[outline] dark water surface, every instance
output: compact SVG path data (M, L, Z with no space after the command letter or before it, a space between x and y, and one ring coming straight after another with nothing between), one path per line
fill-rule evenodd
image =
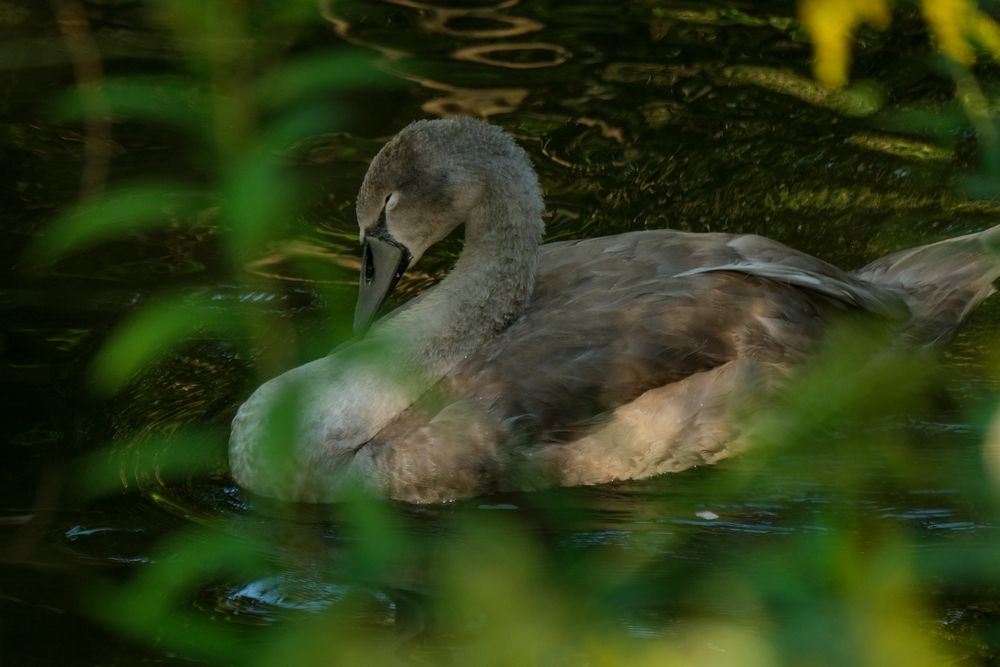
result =
M241 522L276 532L273 558L286 568L275 578L222 584L197 593L194 605L201 613L251 627L325 609L346 595L342 583L316 564L337 550L341 534L327 519L290 525L230 485L221 455L213 473L170 484L139 468L126 444L112 444L105 457L120 472L121 493L99 502L73 501L70 459L137 432L161 433L194 423L225 430L235 408L256 383L253 355L212 339L189 347L113 401L93 399L86 376L94 353L120 318L167 286L199 286L221 302L259 300L298 329L320 326L324 300L286 265L289 255L311 253L351 265L357 254L353 199L370 158L387 138L412 119L455 112L485 116L509 129L532 156L548 198L547 238L575 238L651 228L761 233L850 269L901 247L979 230L997 222L1000 205L967 200L959 192L960 179L976 166L975 141L963 134L951 148L884 131L876 97L896 109L919 103L948 104L952 86L932 72L918 19L903 17L890 33L866 35L852 72L855 79L878 83L879 95L825 96L808 80L810 52L788 2L478 2L449 7L414 1L325 3L323 29L308 37L313 43L369 49L403 84L395 90L348 98L345 130L311 140L299 159L301 170L324 185L320 203L291 225L286 243L248 270L271 279L258 290L228 282L211 230L133 236L72 257L42 278L26 278L19 263L23 250L59 209L76 198L81 162L81 129L55 124L42 112L49 98L73 81L46 3L0 0L0 28L7 43L0 55L0 105L7 119L2 135L0 337L0 543L9 555L0 565L0 665L176 664L184 659L120 639L89 619L81 592L94 577L127 578L136 566L158 559L159 540L190 524L237 531ZM698 492L712 469L608 487L557 491L547 497L582 510L583 520L557 527L534 514L540 498L508 496L471 502L482 513L505 513L536 527L541 540L573 549L653 549L665 563L697 561L739 549L754 559L755 550L821 532L815 516L835 495L821 483L797 481L795 465L775 465L775 492L714 504ZM928 469L978 469L984 419L1000 385L993 348L1000 310L996 298L978 311L947 355L945 402L922 415L891 417L876 427L903 434ZM917 487L887 482L853 498L851 511L880 518L913 533L925 552L957 558L995 539L997 523L959 494L948 477L930 475ZM144 27L136 4L127 2L85 3L110 73L169 70L177 61L167 39ZM162 132L127 126L116 128L112 180L186 170L182 147ZM460 246L451 241L423 261L422 270L402 286L405 297L445 272ZM432 534L465 504L402 509L416 530ZM661 632L669 609L652 606L625 622L638 634ZM940 633L982 614L982 606L958 602L942 611ZM387 619L401 613L398 598L373 592ZM836 463L835 438L818 453Z

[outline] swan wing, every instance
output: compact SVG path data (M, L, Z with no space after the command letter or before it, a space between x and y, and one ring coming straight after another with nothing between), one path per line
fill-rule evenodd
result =
M703 462L725 455L731 415L726 406L782 381L791 367L814 349L832 317L898 309L902 303L893 292L869 285L828 264L761 237L652 231L542 246L534 297L520 318L458 366L454 372L377 436L369 446L393 495L425 502L501 489L514 475L519 489L547 484L511 468L539 463L539 469L560 470L544 461L578 461L558 474L584 470L602 446L610 449L601 458L621 465L600 465L601 474L559 483L592 483L663 465L672 469L684 461ZM628 432L641 433L642 451L650 450L650 462L629 463L633 456L616 444ZM685 441L701 454L670 453L670 446L685 447ZM662 448L652 447L662 431Z

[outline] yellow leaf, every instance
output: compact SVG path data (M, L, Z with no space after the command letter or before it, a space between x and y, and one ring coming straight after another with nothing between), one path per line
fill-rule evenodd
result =
M980 11L975 3L970 0L922 0L921 6L924 19L935 39L939 49L960 64L969 65L976 61L975 47L979 46L989 51L995 60L1000 60L1000 28L994 20Z
M978 11L973 26L973 35L976 42L989 51L994 60L1000 61L1000 26L991 18Z
M971 64L974 60L974 53L969 42L973 29L977 12L969 0L923 0L921 4L924 19L938 43L938 48L957 62L963 64Z
M799 8L801 21L812 38L814 45L814 76L824 86L834 89L843 87L847 83L853 33L860 24L866 23L880 29L887 28L891 18L891 12L888 0L802 0Z

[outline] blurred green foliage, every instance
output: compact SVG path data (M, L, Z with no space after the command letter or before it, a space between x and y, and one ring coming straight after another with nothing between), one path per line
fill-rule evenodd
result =
M278 543L295 543L300 516L317 508L278 507L291 535L274 535L264 522L182 530L126 582L104 582L86 596L94 615L124 634L196 660L245 666L335 664L576 665L676 665L760 667L775 665L941 665L957 659L935 628L934 589L967 576L970 587L1000 587L1000 569L989 568L1000 549L978 553L978 561L941 563L926 555L900 526L853 513L859 495L919 484L926 475L948 475L985 514L996 517L997 486L984 469L927 470L904 435L872 428L881 415L905 413L929 399L938 373L934 360L887 347L885 340L869 331L840 331L784 397L748 422L758 451L703 478L703 498L715 505L752 494L761 497L835 477L842 496L815 511L814 530L775 541L754 555L720 549L710 563L663 558L666 535L652 533L617 551L567 550L542 543L528 527L458 506L446 534L431 537L415 531L399 506L354 492L341 503L321 510L346 530L346 546L335 559L316 553L314 566L346 584L347 593L325 611L260 628L221 622L198 606L199 591L210 585L276 576L284 563L265 556ZM54 106L61 119L80 120L90 109L109 109L112 119L178 128L211 158L207 176L182 183L155 182L118 185L56 218L29 257L37 267L114 237L167 227L204 224L199 213L211 209L234 279L253 282L243 267L260 258L305 204L282 151L338 122L337 94L352 88L388 85L366 58L352 53L288 54L285 45L313 19L313 1L246 3L233 0L149 0L152 17L171 34L189 69L183 76L118 78L65 95ZM112 393L186 340L209 334L253 343L269 335L270 322L249 303L219 305L196 292L184 292L144 305L122 323L93 362L94 385ZM977 130L986 170L971 190L995 197L1000 179L1000 153L992 98L979 88L958 43L940 38L960 94L951 109L913 109L884 120L947 142L968 125ZM195 431L146 438L119 448L130 471L168 481L218 467L225 435ZM888 22L888 3L802 2L819 50L821 81L844 84L851 31L859 21ZM122 491L121 461L101 452L81 463L82 494L94 496ZM296 414L297 396L290 394L272 419L275 460L279 462ZM565 524L585 520L571 502L538 493L538 515ZM801 95L870 114L879 104L855 91L835 97L809 85ZM673 627L657 621L650 636L632 630L635 612L652 606L676 611ZM371 622L380 604L374 590L392 597L394 614L385 624ZM835 463L812 450L826 447L839 451ZM261 359L262 374L281 364Z
M240 2L149 1L148 5L154 21L172 34L188 71L168 76L133 76L116 78L67 92L52 105L56 117L67 122L80 121L97 109L119 122L146 123L178 129L190 136L192 150L208 168L187 182L156 181L113 185L112 190L90 197L56 218L27 255L28 265L37 272L63 256L115 238L157 229L203 226L208 213L235 280L253 282L244 267L265 255L281 233L308 205L299 180L292 174L288 152L304 139L338 128L337 96L353 89L392 85L392 80L374 68L370 58L351 51L289 54L294 36L316 20L315 4L301 0L260 4L252 10ZM207 332L245 341L268 326L251 303L210 304L197 294L178 294L144 306L121 326L94 363L94 385L103 391L117 391L131 377L182 342Z

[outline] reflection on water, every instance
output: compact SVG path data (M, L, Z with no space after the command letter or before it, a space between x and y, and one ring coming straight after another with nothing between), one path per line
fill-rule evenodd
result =
M320 612L335 604L351 591L345 587L325 581L321 578L302 578L288 573L279 576L258 580L230 587L222 591L220 609L225 609L228 605L235 614L255 614L267 619L274 618L275 612L292 611Z
M513 15L506 11L518 5L518 0L510 0L491 6L460 8L400 0L391 0L392 4L419 12L418 25L423 31L469 40L490 40L489 43L461 47L449 53L452 59L482 65L514 69L530 69L559 66L570 58L570 52L562 46L541 42L499 42L494 40L519 37L543 29L543 24L535 20ZM420 107L424 112L435 115L460 114L487 117L516 110L530 92L522 87L465 87L406 72L405 65L391 68L394 72L430 90L444 93L440 97L425 101ZM353 44L376 49L390 60L397 61L417 55L377 43L356 32L350 21L339 14L331 4L326 4L325 17L334 25L337 35Z
M490 44L459 49L453 52L451 56L456 59L484 65L514 69L531 69L558 66L568 61L571 55L567 50L556 45L538 42L511 44Z
M419 26L425 31L459 37L481 39L496 39L521 36L541 29L543 24L532 19L509 14L504 11L518 5L520 0L506 0L495 5L469 8L460 8L402 0L388 0L393 4L421 11Z
M220 303L253 301L281 323L290 338L319 329L335 287L349 293L357 266L353 199L367 161L384 139L413 118L460 113L490 118L511 130L534 159L547 194L547 238L575 238L657 227L763 233L850 268L893 249L984 227L1000 213L998 203L962 201L949 185L964 168L961 145L945 148L883 131L875 121L889 99L945 99L949 85L926 78L898 44L859 54L858 68L871 83L833 96L808 79L809 50L789 17L745 3L584 3L479 2L467 7L403 0L322 2L331 38L377 53L385 69L406 82L391 108L375 110L366 136L343 134L321 137L294 153L301 169L327 182L330 197L247 271L258 282L252 289L221 284L212 239L199 235L133 239L73 258L43 287L12 282L0 286L0 303L7 321L0 337L5 403L0 428L7 444L0 461L0 530L13 532L31 507L48 451L64 446L86 451L111 440L100 455L125 494L98 505L84 504L53 519L45 557L80 568L147 562L159 537L190 523L275 532L270 558L281 571L272 577L220 584L197 603L233 621L269 623L289 613L315 613L352 595L332 573L309 564L336 562L342 533L326 517L289 528L282 513L230 486L223 452L210 452L210 473L178 477L164 472L180 427L193 424L224 431L235 407L259 379L254 376L255 350L212 339L189 346L140 379L127 395L99 407L88 400L88 360L116 320L163 287L196 284ZM833 500L829 487L799 480L794 461L772 471L784 494L711 502L696 493L717 470L702 470L643 482L474 501L461 509L504 514L534 528L540 539L585 549L630 550L668 561L693 561L826 530L816 519ZM995 305L977 316L955 347L951 392L961 404L935 422L887 425L920 444L919 455L944 468L963 456L977 463L980 434L962 421L968 408L1000 384L986 366L1000 311ZM928 549L948 549L949 539L970 545L994 531L943 482L925 488L864 493L849 510L915 531ZM24 163L18 192L3 194L14 221L4 227L5 245L20 247L68 192L43 193L43 172L75 188L76 165L55 129L13 126L9 139ZM455 244L429 254L401 290L410 295L438 278L454 258ZM405 509L416 531L436 536L456 506ZM399 612L393 594L374 591L369 620L380 625ZM135 140L121 159L163 161L163 142ZM574 506L577 524L555 527L538 508L550 503ZM305 261L336 267L325 279L300 268ZM419 592L422 577L410 572L399 588ZM159 443L150 465L138 455L153 438ZM620 565L638 569L645 560Z
M556 66L566 61L570 54L564 47L545 43L496 42L492 40L521 36L542 29L543 25L537 21L509 14L506 10L517 5L517 0L511 0L487 7L458 8L398 0L393 0L393 4L419 12L418 25L427 32L475 40L491 40L491 43L459 48L451 53L451 58L485 65L519 69ZM403 64L390 68L393 73L419 84L429 90L440 92L440 96L426 101L420 106L424 112L433 115L464 114L484 118L516 110L528 94L528 90L520 87L465 87L408 72ZM402 60L414 54L376 43L356 31L353 26L327 2L324 15L334 26L337 35L352 44L376 49L391 61Z

